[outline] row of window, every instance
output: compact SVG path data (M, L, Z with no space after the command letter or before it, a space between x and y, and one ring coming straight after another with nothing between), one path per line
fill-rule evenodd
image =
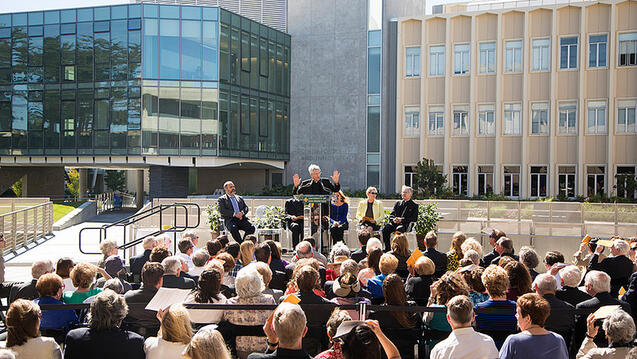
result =
M606 67L608 60L608 34L589 35L588 68ZM632 66L637 65L637 33L623 33L618 35L618 66ZM550 71L550 37L531 40L531 71ZM578 65L578 36L572 36L559 38L559 69L576 69ZM518 40L505 41L504 58L504 73L521 73L523 69L523 40ZM479 74L491 74L496 72L496 41L483 42L478 45L479 69ZM468 74L470 70L470 54L471 50L469 44L453 44L453 74ZM429 76L445 76L445 45L429 46ZM405 77L420 77L420 47L407 47L405 51Z
M607 101L587 101L586 134L607 134ZM637 133L636 119L637 105L637 100L617 100L616 133L620 134L631 133ZM550 135L550 125L549 106L547 102L531 103L530 122L530 133L537 135ZM521 135L522 127L522 107L520 103L509 103L503 105L502 135ZM558 134L577 134L577 102L559 102L558 109ZM478 121L477 134L483 136L494 136L496 131L495 112L495 106L491 104L477 105ZM468 106L453 106L452 115L452 136L465 136L469 134L469 125ZM444 106L429 106L428 136L443 136L445 132ZM420 113L418 107L405 107L403 137L416 137L420 135Z
M605 166L586 166L586 192L587 196L607 194L608 190L606 182ZM548 193L548 166L531 166L529 176L529 197L546 197ZM577 195L576 186L576 166L558 166L558 195L573 199ZM516 198L520 197L520 166L503 166L503 177L501 193L507 197ZM635 166L618 166L615 186L617 197L635 198L636 193L628 191L630 179L635 177ZM478 186L477 195L486 195L494 192L494 165L479 165L477 173ZM450 183L454 193L458 195L468 195L468 166L453 166ZM411 186L414 182L416 171L416 166L404 166L404 180L406 185ZM441 166L437 166L439 171L443 171Z

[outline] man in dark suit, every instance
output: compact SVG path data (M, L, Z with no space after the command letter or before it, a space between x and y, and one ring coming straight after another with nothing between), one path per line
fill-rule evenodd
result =
M140 282L142 269L145 263L148 262L153 248L158 244L153 236L149 236L143 239L143 246L144 252L139 255L131 257L129 261L130 267L130 271L133 276L133 282Z
M382 232L383 241L385 242L385 248L387 249L391 248L391 235L397 231L403 233L407 231L411 223L417 221L418 217L418 206L411 198L413 194L413 189L408 186L402 186L401 197L403 199L396 202L390 215L388 223L383 227Z
M313 248L311 243L307 241L301 241L298 246L297 244L295 256L297 260L307 258L314 258L314 253ZM286 277L285 282L289 282L296 267L295 260L289 264L285 268ZM321 286L325 285L326 277L326 272L325 268L321 265L319 269L319 274L321 281Z
M572 349L577 350L580 346L586 333L587 327L586 321L589 314L593 313L602 306L611 305L620 305L621 309L631 314L631 309L629 304L618 299L610 294L611 280L610 276L604 272L594 270L587 273L585 279L585 286L586 290L593 298L580 303L576 306L576 310L584 312L576 316L576 321L575 332ZM605 337L605 331L599 330L597 335L594 339L596 345L601 348L609 345Z
M305 314L299 305L288 303L283 303L277 307L270 320L267 321L264 327L264 331L267 337L267 341L268 347L265 353L253 353L248 356L248 359L282 359L286 358L309 359L313 359L303 348L303 339L308 332L307 321Z
M224 185L225 195L218 198L218 205L219 211L225 222L225 226L237 242L241 243L243 239L238 231L243 229L244 235L249 235L255 233L255 227L250 222L247 217L249 209L242 197L236 195L235 185L231 181L227 181Z
M303 201L297 198L293 198L286 201L285 205L286 223L288 228L292 232L292 236L293 248L300 242L301 237L303 233L304 217L304 206Z
M36 287L37 280L43 275L49 273L54 273L54 268L52 262L49 260L41 260L33 263L31 267L32 279L30 282L22 283L16 283L11 287L8 302L9 304L17 299L23 299L32 300L39 297Z
M357 234L359 243L361 246L360 248L351 253L351 259L355 260L357 263L366 258L367 256L366 247L367 243L371 236L370 232L365 230L361 230L357 232Z
M340 175L338 171L334 171L331 177L332 181L325 178L321 178L321 170L319 166L312 163L308 168L311 178L301 182L301 180L298 174L294 174L293 181L294 185L293 194L329 195L334 192L338 192L340 189L339 179Z
M435 268L434 277L439 278L446 272L447 264L447 257L445 253L437 251L435 248L437 245L437 236L434 231L430 231L425 238L425 244L427 248L423 254L425 256L429 258L434 262Z
M507 236L503 231L493 228L489 233L489 243L493 248L492 252L490 252L483 257L482 266L486 267L491 264L494 259L500 255L496 250L496 244L499 239Z
M497 240L495 250L500 255L496 257L489 263L491 264L498 265L500 259L504 257L512 257L515 261L519 261L519 257L514 254L513 241L507 237L502 237Z
M626 302L631 306L631 310L633 314L633 318L637 317L637 272L631 275L629 282L628 288L625 294L620 299Z
M144 265L141 273L142 283L140 289L127 292L124 297L128 304L140 304L133 306L129 306L129 311L123 322L127 325L129 329L146 338L152 336L156 336L160 326L160 323L156 316L157 312L144 309L155 295L163 283L164 268L160 263L149 262Z
M575 322L574 306L559 299L555 295L557 288L557 283L556 279L553 275L546 273L538 275L533 283L533 289L549 303L550 307L550 313L545 323L545 328L550 331L556 332L562 336L568 345L570 342L574 328Z
M629 279L633 271L633 262L627 256L629 252L630 248L627 242L622 239L615 239L610 249L611 255L600 262L599 260L599 256L604 247L598 244L588 266L588 270L598 270L607 273L611 279L611 287L610 294L615 297L617 297L622 286L626 289L628 287Z
M559 270L559 272L562 288L555 293L555 296L559 299L564 301L574 306L582 302L592 298L589 294L579 289L578 287L581 280L581 272L578 266L572 265L567 265L567 266Z
M175 256L165 258L162 262L164 269L163 282L162 287L168 288L193 289L196 285L195 281L189 278L181 277L180 274L182 270L182 263L180 259Z

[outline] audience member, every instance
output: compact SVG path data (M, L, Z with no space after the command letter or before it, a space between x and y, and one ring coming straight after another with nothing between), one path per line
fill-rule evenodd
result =
M196 233L195 230L186 230L181 236L181 238L185 238L190 239L190 240L194 246L194 247L198 247L199 237Z
M272 272L268 264L260 261L250 264L254 266L261 276L263 280L265 287L263 293L267 295L271 295L276 303L279 303L280 298L284 295L282 290L274 289L270 288L269 285L272 279Z
M531 247L527 246L523 246L520 250L519 255L520 260L527 268L531 277L531 280L535 280L535 279L539 273L535 269L539 263L539 259L536 251Z
M167 249L171 248L172 244L172 240L171 239L167 233L165 233L155 237L156 243L157 241L157 247L162 247ZM152 250L151 253L152 255Z
M495 251L498 253L498 256L493 259L490 263L491 264L499 265L500 259L504 257L509 257L515 260L515 261L519 261L519 257L514 254L513 241L507 237L502 237L496 241Z
M307 238L299 243L296 248L296 253L293 259L292 263L290 263L285 267L286 273L286 280L288 284L292 276L297 265L296 262L301 259L312 258L317 259L314 254L313 250L313 246L309 240L311 238ZM321 282L325 283L326 271L324 267L319 268L319 274L321 278Z
M156 335L160 325L155 311L145 310L145 306L151 301L163 283L164 267L159 263L151 262L147 262L143 267L141 272L142 284L138 290L134 290L127 292L124 296L127 304L140 304L137 306L133 306L127 314L124 321L130 329L145 338Z
M254 256L256 261L266 263L268 266L271 260L271 251L270 246L266 243L260 243L258 244L257 244L254 250Z
M248 240L241 243L240 248L239 261L244 268L246 266L253 262L254 258L254 248L255 246L253 242Z
M236 195L236 191L234 183L231 181L226 181L223 186L225 194L218 198L217 203L219 211L224 220L224 224L227 230L229 231L236 242L241 243L245 238L241 237L239 230L244 231L244 237L252 234L255 232L255 228L249 220L247 216L249 209L244 200L241 196Z
M502 231L498 229L493 228L489 233L489 243L493 248L492 252L487 253L483 258L483 266L489 266L495 258L500 256L495 247L498 240L503 237L506 237L506 234Z
M626 302L631 306L631 311L633 318L637 318L637 271L630 276L628 287L627 287L626 291L620 299Z
M99 248L100 250L103 255L103 256L98 262L98 267L102 268L104 267L104 263L108 257L115 255L116 257L118 254L118 245L116 241L114 240L105 240L101 242L100 241Z
M273 279L270 283L270 288L280 290L285 290L286 286L286 279L285 268L287 264L281 257L282 255L281 250L277 244L280 243L272 240L265 241L270 247L271 258L269 266L272 271L272 275Z
M394 204L392 211L389 216L389 220L382 230L382 236L387 249L391 241L391 237L394 232L404 233L408 231L410 224L416 222L418 218L418 205L412 200L413 190L411 187L403 185L401 191L401 199Z
M371 278L367 282L367 289L371 294L373 298L382 298L384 297L382 289L383 282L387 276L395 272L398 264L398 260L393 254L386 253L381 256L379 263L380 274Z
M322 265L326 267L328 265L328 261L326 257L318 251L317 252L316 241L314 237L308 237L303 240L309 243L310 243L312 250L312 256L319 261ZM293 257L292 260L293 262L299 259L297 257Z
M220 236L216 238L218 239L212 239L207 241L206 244L206 250L207 250L210 257L215 257L221 252L222 252L223 247L221 241L217 238L222 237L222 238L224 237Z
M61 299L64 289L64 284L62 278L58 275L54 273L49 273L40 277L35 285L40 297L33 301L39 305L46 305L55 304L57 305L64 304ZM40 329L62 329L66 331L73 325L78 323L78 316L74 310L43 310L41 316Z
M478 304L486 301L490 298L482 281L482 276L484 272L484 268L479 266L466 270L460 270L461 275L462 275L470 289L469 298L474 306Z
M380 239L379 238L374 236L369 239L366 248L367 253L369 256L369 254L374 248L378 248L382 250L383 250L383 245Z
M155 248L153 248L149 257L149 261L152 262L160 263L166 258L172 255L170 251L167 247L157 245Z
M249 359L272 359L277 358L282 359L286 358L313 359L303 348L303 339L308 330L306 316L300 306L292 303L281 303L264 325L264 331L267 337L267 350L264 354L256 353L250 354Z
M211 259L207 264L204 270L213 269L217 270L221 274L222 278L226 278L225 275L225 270L228 263L223 261L219 259ZM236 293L234 285L231 287L225 285L223 279L220 288L220 293L224 295L226 298L230 298L236 296ZM223 255L222 253L218 257Z
M455 272L447 272L437 281L431 286L431 294L428 306L441 308L445 308L450 299L458 295L463 295L467 296L469 293L469 287L460 275ZM448 333L453 330L447 320L444 312L426 312L423 316L423 321L428 329ZM428 341L430 345L436 344L439 340L433 339Z
M224 275L222 279L222 284L230 287L234 287L237 271L234 270L238 267L243 268L241 264L236 262L232 255L228 253L220 253L214 258L209 261L216 260L222 262L223 264Z
M65 359L88 358L144 359L144 338L135 333L121 329L120 326L128 311L125 299L108 289L98 294L90 306L89 327L71 330L66 336L65 345Z
M568 265L559 270L559 274L562 286L563 287L556 292L556 297L574 306L582 302L592 298L589 294L579 289L578 286L582 278L581 272L579 267L574 265Z
M124 261L118 256L109 256L104 263L104 270L108 273L111 278L115 278L119 279L123 287L123 293L132 289L131 284L126 281L127 275L126 270L124 266ZM102 277L97 280L93 286L95 288L103 288L107 280L110 280L106 277Z
M499 308L508 309L512 311L516 308L516 302L506 299L506 291L509 286L509 281L506 270L498 266L492 265L486 268L482 276L482 281L489 296L489 300L475 305L475 308ZM476 328L482 332L511 332L516 330L516 316L512 313L510 314L476 314ZM503 342L502 338L493 338L497 348L501 347Z
M315 359L344 359L343 355L340 341L334 339L338 328L343 322L347 321L351 321L352 319L349 313L350 311L340 310L339 308L335 308L332 313L326 325L327 335L330 340L330 347L326 350L315 356Z
M360 248L351 253L351 258L357 262L359 262L365 258L366 258L368 253L366 248L368 240L370 239L371 235L368 231L364 230L358 230L357 233L358 241L360 245Z
M524 294L532 292L532 282L531 277L525 265L518 261L509 261L502 266L504 268L509 278L509 286L506 292L507 300L516 301L518 297Z
M330 234L334 243L336 243L344 241L344 231L349 229L348 215L349 209L348 198L344 195L342 191L334 192L335 198L332 202L330 208Z
M569 354L564 339L558 334L549 331L544 328L545 322L549 315L550 309L549 303L539 295L534 293L528 293L519 297L517 301L516 316L521 333L511 335L507 337L500 351L500 359L529 359L544 358L569 359Z
M483 249L481 244L475 238L471 237L469 237L462 243L461 248L462 253L465 253L464 257L467 257L466 254L469 250L473 250L474 251L478 254L479 258L479 263L475 263L479 265L482 263Z
M414 270L416 275L409 278L405 285L405 289L407 296L410 300L415 301L418 306L426 306L430 295L430 286L433 284L434 280L435 265L431 259L425 256L421 256L415 263Z
M162 286L166 288L192 289L197 285L193 279L181 277L180 274L182 271L182 267L180 259L176 256L172 256L165 258L162 262L164 269L163 283Z
M447 266L446 271L453 271L457 270L459 266L459 262L464 256L462 252L461 246L466 239L466 235L462 232L458 231L452 236L452 240L451 244L450 249L447 253Z
M76 289L72 282L70 277L70 273L74 266L75 266L75 262L71 258L67 257L61 257L57 262L55 272L58 275L63 279L64 289L68 291L75 291Z
M150 337L145 340L144 345L144 351L146 354L146 359L168 359L179 358L186 347L190 342L193 335L193 332L188 311L180 304L173 304L165 310L159 312L161 326L157 337Z
M101 292L103 288L98 288L90 289L95 279L96 273L99 272L107 279L111 279L110 275L102 268L100 268L88 263L80 263L75 266L71 272L71 278L74 285L77 289L73 292L66 291L63 295L63 301L67 304L80 304L84 302L84 300Z
M475 317L471 300L466 295L458 295L450 299L447 303L447 313L446 317L452 329L452 331L448 338L438 343L433 349L430 356L431 359L444 359L448 358L463 359L492 359L498 357L498 351L492 338L486 335L476 332L471 325Z
M32 279L30 282L15 284L11 287L8 299L8 303L10 303L17 299L22 299L33 300L39 296L36 287L37 282L40 277L45 274L54 272L54 268L52 262L49 260L40 260L34 262L31 266Z
M186 359L232 359L230 352L223 337L219 331L215 330L212 325L201 328L192 338L189 344L183 352L182 356Z
M592 256L588 268L590 270L598 270L607 273L611 279L611 288L610 293L613 297L617 297L620 289L622 286L626 289L629 283L629 277L631 276L633 269L633 262L627 257L630 248L628 243L622 239L615 239L610 249L611 256L608 257L600 261L599 258L603 246L597 245L595 252Z
M304 204L302 200L296 196L285 201L284 210L285 208L286 222L287 227L292 233L292 244L294 248L300 241L303 233L304 223Z
M622 359L627 358L633 344L633 340L635 335L635 324L631 316L619 308L613 312L603 321L602 327L605 336L608 340L609 344L607 348L599 348L593 340L598 334L599 329L594 314L590 314L587 319L587 329L586 338L579 349L577 354L577 358L591 358Z
M567 344L570 344L575 324L575 319L574 306L557 298L555 294L557 290L557 285L555 277L547 273L544 273L537 276L533 284L535 292L543 297L550 304L550 313L545 323L545 328L562 336Z
M357 278L353 273L346 272L333 282L332 291L335 294L331 302L340 305L354 305L363 302L367 304L372 304L367 298L361 296L360 293L362 288ZM352 319L357 320L359 319L359 314L357 310L348 310L347 312Z
M284 295L287 295L298 292L299 289L297 283L299 273L302 268L306 266L310 266L319 272L322 268L317 260L313 258L303 258L298 261L295 266L294 271L290 280L287 285ZM322 284L318 282L314 288L314 293L322 297L325 297Z
M6 317L6 324L7 332L6 341L2 347L9 349L19 358L58 359L62 357L62 353L60 347L53 338L42 337L39 330L41 313L40 308L36 303L30 300L22 299L17 299L10 304Z
M195 247L194 246L189 238L181 238L178 242L178 248L179 252L175 255L184 261L185 261L188 267L189 272L194 266L193 262L191 257L194 252Z
M381 256L383 255L382 249L378 248L373 248L369 251L370 247L366 248L369 250L367 258L366 268L360 270L357 277L359 281L363 287L367 287L367 281L373 277L381 274L379 266Z
M446 254L438 251L434 248L437 246L437 236L435 231L431 231L426 234L425 239L425 244L427 249L423 253L423 255L430 258L434 263L436 269L434 275L435 278L440 278L447 270L447 266L448 260Z
M460 260L459 265L460 268L470 265L480 265L482 259L480 254L474 250L473 249L469 249L465 251L463 251L464 257ZM467 260L471 263L464 262L462 261Z
M228 300L221 292L221 274L218 270L213 268L204 270L199 277L197 285L186 298L185 303L212 304L225 304ZM189 308L188 310L191 321L198 327L202 326L207 323L218 323L223 317L223 310L197 309Z
M395 272L404 280L408 277L409 273L406 262L411 255L411 251L409 250L409 246L406 235L403 233L399 233L394 236L391 242L391 250L389 253L395 256L398 260L398 265Z
M389 359L400 359L401 355L396 347L385 335L382 331L378 322L373 320L368 320L363 324L358 321L350 321L343 322L337 331L336 337L342 338L343 342L342 349L344 359L355 359L359 358L374 359L388 358Z
M360 225L361 228L369 231L376 231L380 230L380 225L385 217L383 204L377 199L378 191L375 187L368 187L366 191L367 200L364 200L359 202L355 218Z
M338 267L339 277L344 276L347 272L357 278L360 271L359 264L355 261L351 259L345 259ZM324 290L326 298L331 300L337 296L334 294L333 287L334 281L327 281L324 286ZM367 298L371 298L371 294L366 290L360 287L358 294L363 297ZM359 280L359 288L360 286L360 282Z
M189 271L189 274L193 276L199 276L204 270L207 262L211 258L207 250L201 249L197 249L192 256L193 269L192 267ZM234 264L234 259L233 262Z

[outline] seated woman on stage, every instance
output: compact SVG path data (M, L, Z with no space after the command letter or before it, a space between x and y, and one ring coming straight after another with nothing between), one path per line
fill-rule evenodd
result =
M366 191L367 201L361 201L358 206L356 217L356 220L360 223L361 227L370 227L374 231L380 230L380 224L384 217L384 209L382 203L376 199L378 191L375 187L368 187Z
M330 232L333 242L336 243L344 240L344 231L349 229L349 225L347 217L349 209L348 200L345 196L342 191L337 191L339 192L335 192L335 200L331 203L330 220Z

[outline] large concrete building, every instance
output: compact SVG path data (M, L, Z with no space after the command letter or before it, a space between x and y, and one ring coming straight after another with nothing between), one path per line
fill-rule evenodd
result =
M412 181L415 164L423 158L432 159L448 179L454 193L470 196L493 192L520 199L556 196L571 197L600 195L635 196L624 189L625 176L635 176L637 161L637 128L635 124L637 97L637 1L595 1L520 8L506 8L502 3L444 6L438 15L400 17L397 24L397 63L395 188Z

